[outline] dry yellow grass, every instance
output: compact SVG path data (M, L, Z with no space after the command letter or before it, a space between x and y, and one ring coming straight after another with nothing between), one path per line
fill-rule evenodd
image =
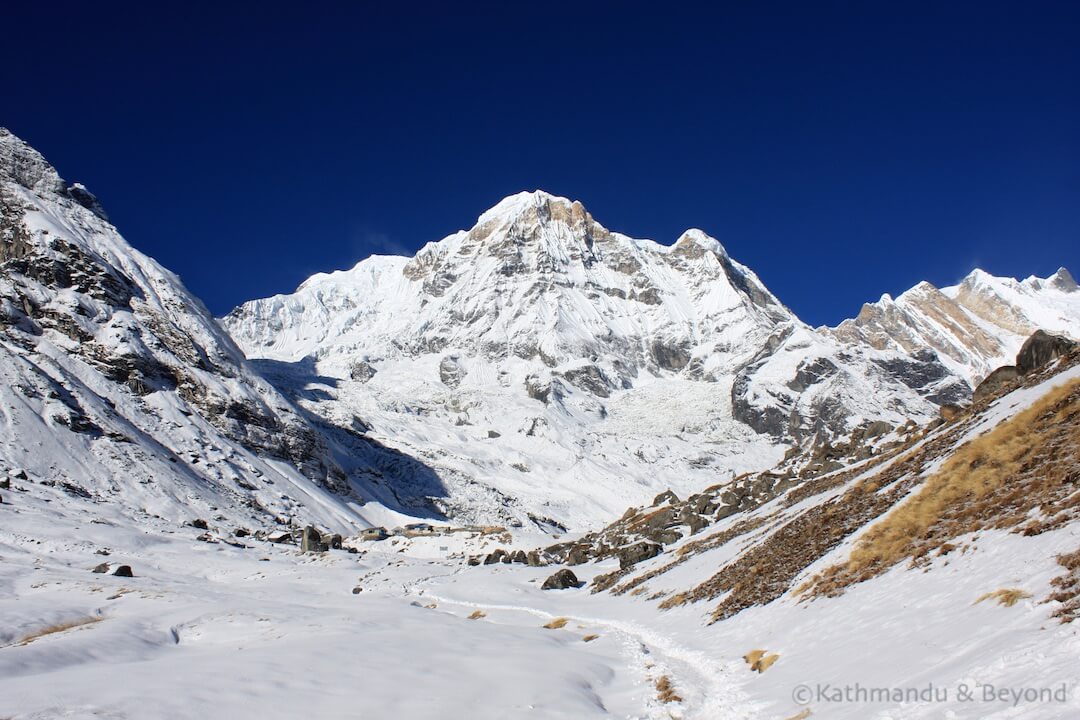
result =
M750 669L759 673L763 673L773 665L780 657L778 653L772 653L764 656L756 663Z
M681 702L682 698L675 692L674 687L667 675L664 675L657 680L655 684L658 699L663 703Z
M766 654L766 650L755 649L743 656L744 661L749 665L753 666Z
M1030 598L1031 594L1019 588L1004 588L984 594L977 599L974 604L978 604L986 600L996 600L998 604L1007 607L1012 607L1018 602L1023 599Z
M468 616L468 619L473 620L480 619L486 617L486 613L481 610L476 610Z
M596 634L588 634L583 637L583 641L586 642L590 642L599 638L600 636Z
M812 712L810 708L806 708L798 713L785 719L788 720L804 720L812 715Z
M905 500L869 529L851 553L846 563L828 569L804 587L828 595L837 588L872 577L906 558L919 559L953 538L988 527L1004 528L1029 523L1024 532L1036 533L1054 527L1055 522L1065 522L1049 514L1067 515L1077 509L1067 499L1072 493L1077 451L1080 446L1080 379L1052 388L1031 407L958 448L938 470L924 482L920 491ZM1031 511L1040 510L1049 516L1031 523Z
M779 658L779 654L775 653L769 653L765 650L755 649L743 656L744 661L750 666L750 670L760 673L764 672L776 662Z
M98 616L92 616L54 624L41 628L26 635L19 639L16 644L23 646L43 637L63 632L74 628L81 627L99 622L105 618Z
M563 617L559 617L552 620L548 623L543 626L544 628L549 629L560 629L566 626L569 621L568 618Z

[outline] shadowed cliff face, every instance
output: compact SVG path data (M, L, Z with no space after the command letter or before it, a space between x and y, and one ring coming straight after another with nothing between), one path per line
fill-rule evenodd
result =
M40 154L6 131L0 131L0 354L4 355L7 411L23 413L77 462L95 470L95 481L124 497L115 482L126 474L159 478L163 497L214 497L223 492L238 492L240 505L285 517L297 506L288 493L274 492L260 478L262 460L284 463L289 472L326 490L356 499L368 489L381 458L393 453L348 427L335 429L326 421L312 422L249 366L239 349L174 275L129 246L110 223L94 197L83 186L66 184ZM429 499L443 494L436 480L410 484L402 479L400 496L387 495L387 507L408 506L420 514L436 512ZM48 457L0 458L21 465L49 461ZM2 453L25 453L29 442L17 442ZM426 495L415 498L408 493L418 489ZM70 479L85 485L86 477Z

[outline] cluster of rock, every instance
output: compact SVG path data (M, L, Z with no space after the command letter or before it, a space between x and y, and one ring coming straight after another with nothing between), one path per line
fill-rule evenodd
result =
M534 567L540 567L548 564L548 559L541 556L541 551L535 550L526 551L519 549L511 551L502 548L498 548L487 555L479 555L470 557L467 562L469 566L501 564L522 564Z
M977 405L994 398L1012 389L1020 378L1044 366L1065 355L1077 346L1076 342L1066 337L1047 333L1038 329L1023 345L1018 354L1014 365L1008 365L997 368L986 377L976 388L973 394L973 404Z

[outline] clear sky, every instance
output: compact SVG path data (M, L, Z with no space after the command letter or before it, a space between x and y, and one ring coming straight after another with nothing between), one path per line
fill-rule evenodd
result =
M609 229L670 244L686 227L699 227L718 238L808 323L834 323L886 292L896 294L922 279L949 285L977 266L999 275L1047 275L1063 264L1080 276L1080 2L730 2L699 9L680 3L421 3L307 2L238 4L81 2L6 3L0 18L0 122L42 151L67 179L81 181L98 195L127 240L178 273L216 314L254 297L290 291L312 273L351 266L370 253L406 253L464 227L503 196L535 187L580 200Z

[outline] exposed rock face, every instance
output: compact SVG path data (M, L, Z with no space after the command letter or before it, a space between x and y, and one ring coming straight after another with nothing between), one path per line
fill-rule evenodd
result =
M369 362L365 360L354 362L350 367L350 378L355 381L360 382L366 382L372 379L375 375L377 371L375 367Z
M1016 369L1019 374L1024 375L1044 366L1056 359L1065 355L1076 346L1075 342L1064 336L1048 334L1042 330L1037 330L1022 346L1016 358Z
M974 386L994 369L1011 361L1026 338L1039 328L1080 336L1080 293L1069 271L1062 268L1048 278L1031 277L1022 281L993 277L980 270L973 271L959 285L940 289L923 282L894 299L886 294L876 303L864 305L857 318L845 321L829 332L850 345L867 344L880 349L899 349L912 354L928 349L937 353L952 372Z
M459 362L457 358L453 356L448 356L443 358L439 365L439 374L441 382L448 387L453 388L457 388L460 384L466 373L466 371Z

